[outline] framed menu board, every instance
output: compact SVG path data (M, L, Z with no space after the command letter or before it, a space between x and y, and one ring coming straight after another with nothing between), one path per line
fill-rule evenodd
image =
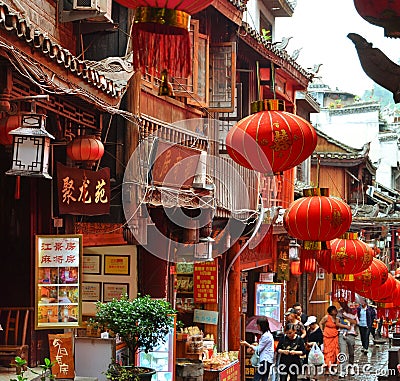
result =
M280 283L269 283L255 282L255 304L254 309L255 315L271 317L281 322L281 305L282 289L283 285Z
M77 235L46 235L36 236L36 258L35 277L36 281L35 316L35 325L36 329L63 328L71 328L80 327L82 315L81 308L81 285L82 235Z

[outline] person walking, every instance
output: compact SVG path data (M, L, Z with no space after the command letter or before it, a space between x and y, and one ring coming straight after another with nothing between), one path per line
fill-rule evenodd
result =
M298 315L294 309L293 308L288 310L285 314L286 318L286 322L294 325L297 333L301 338L305 339L306 335L306 330L304 326L300 320Z
M304 363L311 364L308 359L309 359L309 355L312 348L316 343L322 351L323 347L323 335L322 331L317 322L317 316L309 316L305 324L304 324L306 328L307 332L306 336L305 345L306 355ZM306 375L306 380L310 380L311 373ZM308 373L309 373L309 369L307 369Z
M303 325L307 322L308 316L307 314L303 312L301 304L297 302L292 307L296 312L298 316L298 318L301 322Z
M317 322L317 317L315 316L309 316L305 324L306 328L307 328L306 341L306 350L308 350L309 351L314 344L318 344L318 345L322 350L323 338L323 333Z
M323 332L323 348L325 367L325 374L331 374L333 364L334 366L337 362L337 357L339 353L338 328L347 328L350 326L348 325L341 324L337 316L338 312L336 306L330 305L327 310L327 315L324 316L319 323L320 328Z
M261 317L257 319L257 324L262 334L260 338L258 346L249 344L247 341L240 341L241 345L244 345L250 348L254 351L257 351L260 360L259 365L256 369L253 379L253 381L267 381L269 376L271 366L274 361L274 339L272 334L270 330L268 319L267 317Z
M345 324L350 324L350 327L346 328L339 328L339 345L340 353L347 355L341 357L345 360L340 363L340 374L344 375L347 368L350 375L354 375L354 371L353 367L346 366L349 364L354 365L355 339L357 335L356 328L357 323L358 325L358 319L357 312L353 304L349 304L346 302L340 302L341 307L338 312L338 316L340 323Z
M290 376L290 381L297 381L297 376L301 373L302 367L302 362L301 357L305 355L305 348L304 341L297 333L295 325L291 323L286 323L284 330L284 335L279 342L276 349L277 353L280 357L279 366L280 381L287 381L288 376Z
M368 305L366 300L364 297L361 301L360 305L357 309L357 314L359 321L359 327L361 339L362 347L362 351L364 354L368 353L369 341L369 335L373 330L372 326L374 321L376 317L376 313L375 309Z

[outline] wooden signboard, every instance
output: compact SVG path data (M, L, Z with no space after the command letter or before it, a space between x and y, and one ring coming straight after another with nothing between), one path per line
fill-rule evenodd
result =
M64 334L48 334L50 353L50 360L55 363L52 369L52 373L56 378L69 379L74 379L75 375L74 363L73 346L73 333L68 333Z

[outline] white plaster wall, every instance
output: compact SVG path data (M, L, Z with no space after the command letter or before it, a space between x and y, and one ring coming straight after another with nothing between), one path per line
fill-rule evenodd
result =
M353 148L360 148L366 143L371 142L370 155L372 162L377 162L380 158L381 153L379 139L378 141L379 129L379 124L378 119L379 115L378 111L373 111L364 113L344 114L330 114L328 110L321 110L320 114L311 114L310 118L314 126L329 136Z
M250 0L247 4L247 10L244 14L244 19L251 27L257 31L260 31L260 10L272 25L271 35L274 36L275 34L275 19L271 12L265 6L261 0ZM274 37L273 40L274 42Z
M381 141L380 148L380 159L378 167L376 174L376 181L382 184L387 187L391 188L393 187L392 180L392 167L396 167L399 159L399 156L397 144L397 138L389 141Z

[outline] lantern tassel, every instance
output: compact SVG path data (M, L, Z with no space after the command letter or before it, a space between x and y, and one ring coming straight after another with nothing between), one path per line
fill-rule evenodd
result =
M140 68L143 73L148 72L154 75L155 71L159 73L167 67L172 76L186 78L190 75L192 69L191 44L189 31L185 29L172 26L153 23L139 23L133 25L132 32L133 58L133 64L136 70Z
M16 176L15 190L14 194L14 198L15 200L19 200L20 198L20 176Z

